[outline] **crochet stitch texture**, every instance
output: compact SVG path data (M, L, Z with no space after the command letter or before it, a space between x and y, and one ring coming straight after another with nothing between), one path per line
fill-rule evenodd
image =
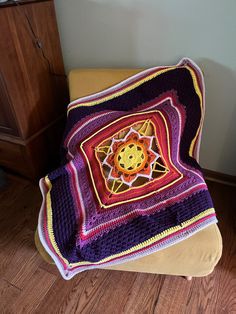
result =
M217 222L211 198L199 166L197 162L204 114L204 85L202 73L193 61L183 58L177 66L159 67L146 70L102 92L75 100L68 105L68 115L62 150L63 165L40 180L40 185L43 197L42 207L40 211L38 229L40 240L46 250L54 260L63 278L67 279L84 270L125 262L152 253L181 241L209 225Z

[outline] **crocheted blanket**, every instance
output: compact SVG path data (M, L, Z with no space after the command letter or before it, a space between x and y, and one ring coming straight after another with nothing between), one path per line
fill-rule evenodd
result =
M190 59L183 59L175 66L165 66L148 69L102 92L75 100L68 105L68 116L62 151L63 165L40 180L43 201L39 217L38 231L41 243L55 262L63 278L69 279L81 271L121 263L147 255L172 245L187 238L202 229L217 221L211 198L197 161L204 114L204 85L202 73Z

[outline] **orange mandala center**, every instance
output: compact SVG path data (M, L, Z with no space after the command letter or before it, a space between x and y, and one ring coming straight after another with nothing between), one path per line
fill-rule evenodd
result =
M95 148L96 157L100 163L101 170L105 180L105 184L112 193L122 193L133 187L135 188L143 186L149 182L154 180L159 177L168 172L168 170L163 161L161 156L161 152L157 144L157 139L154 126L150 120L144 120L127 127L114 134L109 138L106 139L97 146Z
M146 147L141 143L137 141L131 140L129 140L129 141L120 146L116 153L115 152L114 161L115 165L119 171L123 171L122 172L130 175L138 172L144 168L148 159L148 156Z

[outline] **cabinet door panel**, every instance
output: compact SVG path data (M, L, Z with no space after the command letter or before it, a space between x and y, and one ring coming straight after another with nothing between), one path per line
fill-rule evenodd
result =
M9 96L7 88L3 77L1 71L0 72L0 132L6 134L17 135L17 129L15 120L13 115L11 102Z
M64 70L54 8L52 1L44 1L31 3L19 6L11 6L0 8L0 23L1 27L0 38L0 69L4 78L7 88L21 138L25 140L49 125L56 119L66 112L67 94L66 78L64 75ZM43 49L42 51L36 43L37 37ZM47 60L48 59L50 63L50 70ZM47 58L43 57L43 52Z

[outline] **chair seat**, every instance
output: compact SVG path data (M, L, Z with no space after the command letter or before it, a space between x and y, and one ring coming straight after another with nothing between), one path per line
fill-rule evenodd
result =
M185 240L172 246L142 258L121 264L108 267L105 269L151 273L160 274L177 275L197 277L209 275L213 271L222 254L222 241L220 232L216 224L214 224L202 230ZM39 252L45 261L52 264L54 262L47 253L41 243L36 230L35 237L35 243Z
M220 258L222 253L222 241L220 232L216 224L214 224L200 231L189 238L177 244L142 258L122 264L106 267L106 269L163 274L191 276L203 276L207 275L213 271L215 266ZM69 88L71 101L84 96L98 92L112 86L117 83L141 71L141 69L77 69L71 71L69 75ZM45 252L36 233L36 245L40 253L49 262L50 258Z
M174 275L190 276L195 277L205 276L211 273L221 256L222 250L222 241L220 232L216 224L214 224L202 230L185 240L172 246L142 258L123 264L113 266L106 268L119 270L152 273Z

